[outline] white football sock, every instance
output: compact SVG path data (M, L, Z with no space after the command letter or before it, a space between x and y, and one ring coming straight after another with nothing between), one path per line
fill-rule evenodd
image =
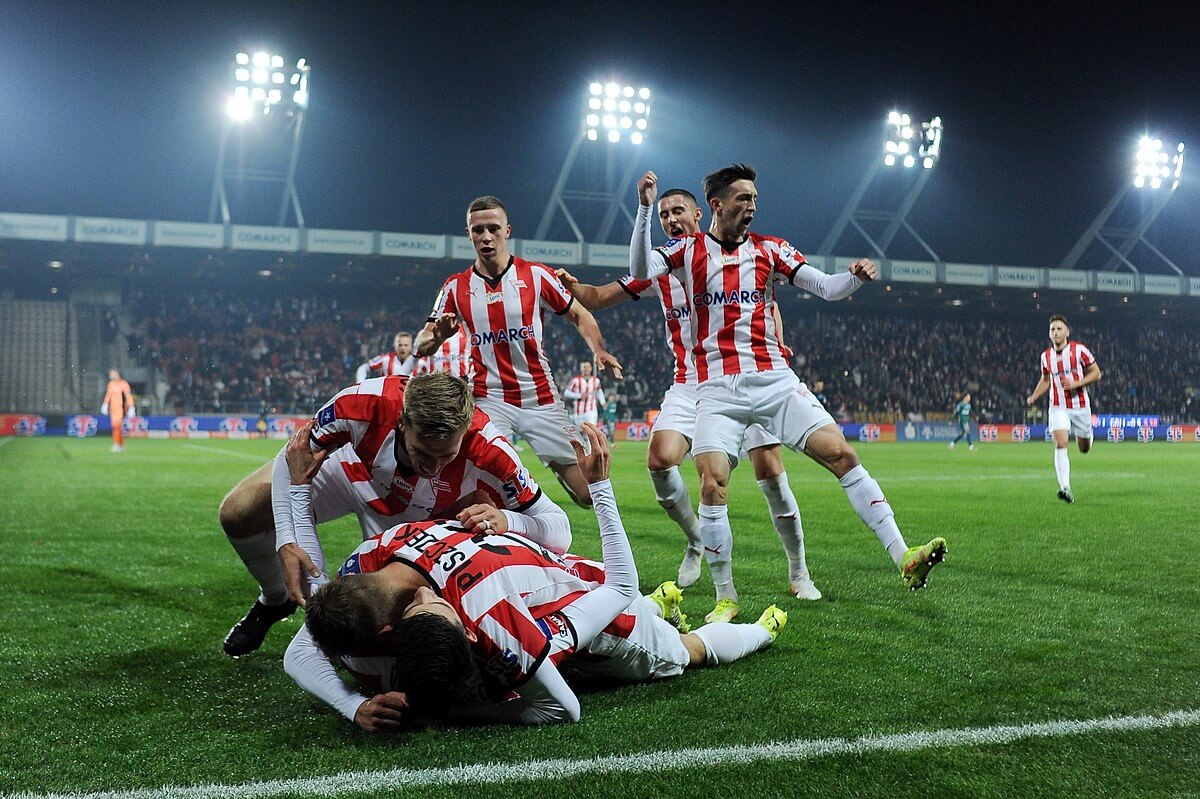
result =
M699 522L692 506L688 488L677 467L671 467L665 470L650 472L657 501L664 509L669 517L677 524L687 537L690 546L700 550L702 546L699 530Z
M785 550L789 564L789 581L794 581L809 577L805 556L802 522L796 500L790 487L786 471L772 478L757 481L765 497L772 516L773 523Z
M1068 452L1067 448L1055 448L1054 453L1054 462L1056 475L1060 489L1070 491L1070 468Z
M259 601L267 605L282 605L289 599L280 563L276 551L274 529L248 537L228 539L252 576L259 584L261 592Z
M773 642L770 634L765 628L757 624L735 624L727 622L713 622L697 629L693 632L704 643L706 654L706 664L710 666L718 666L730 663L769 646Z
M879 485L869 474L863 465L859 464L840 478L839 482L843 487L852 505L862 520L872 529L891 557L897 567L901 565L907 546L894 519L894 514Z
M717 599L728 598L736 600L737 596L732 584L732 534L728 518L728 507L724 505L713 506L700 504L699 532L704 546L704 551L717 592Z

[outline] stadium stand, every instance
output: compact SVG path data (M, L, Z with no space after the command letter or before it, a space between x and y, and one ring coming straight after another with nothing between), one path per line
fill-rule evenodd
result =
M74 381L78 359L68 305L64 302L0 299L0 408L13 413L33 408L53 413L73 410L78 402L78 386Z

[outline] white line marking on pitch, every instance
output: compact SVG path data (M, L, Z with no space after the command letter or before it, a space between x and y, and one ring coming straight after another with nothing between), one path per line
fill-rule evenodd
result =
M249 460L254 460L260 463L264 463L269 458L259 455L255 455L243 452L216 447L197 444L186 442L183 447L202 451L206 451Z
M0 439L0 448L1 448L11 443L15 437L7 436Z
M1156 715L1120 717L906 733L902 734L792 741L729 747L683 749L577 760L561 759L508 763L487 763L428 769L349 772L327 776L230 785L166 786L157 789L119 790L91 793L21 793L0 795L0 799L265 799L283 794L301 794L328 797L349 793L388 791L425 786L485 784L562 779L587 774L643 773L745 764L767 760L803 761L819 757L868 754L879 752L908 752L936 748L1001 745L1029 739L1066 737L1097 732L1130 732L1188 727L1200 724L1200 710L1183 710Z

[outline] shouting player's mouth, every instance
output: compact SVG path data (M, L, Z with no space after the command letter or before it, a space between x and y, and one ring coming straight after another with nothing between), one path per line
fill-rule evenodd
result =
M682 236L685 232L684 226L677 222L673 222L668 225L668 232L673 237L677 237Z

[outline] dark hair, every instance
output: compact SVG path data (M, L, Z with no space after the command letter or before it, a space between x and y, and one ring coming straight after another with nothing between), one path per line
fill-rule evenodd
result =
M719 195L733 183L739 180L747 180L754 181L757 175L756 170L751 166L744 164L733 164L710 174L703 179L703 189L707 202Z
M350 574L324 585L309 598L305 606L306 616L305 623L318 647L330 657L367 654L379 648L378 632L388 623L388 609L383 607L368 575Z
M686 198L694 205L699 207L697 198L688 190L680 188L673 188L663 192L660 196L660 201L673 196L681 196Z
M1066 317L1060 314L1056 314L1051 316L1049 321L1052 323L1056 321L1062 322L1065 326L1070 327Z
M405 427L423 437L440 441L446 441L467 431L473 417L475 406L470 388L464 380L443 372L436 372L413 377L405 387L402 422Z
M499 209L504 212L507 218L507 209L501 200L495 196L487 195L475 198L469 205L467 211L468 216L472 213L479 211L495 209Z
M416 613L398 622L385 638L387 654L394 658L392 685L394 690L405 693L410 709L416 714L428 716L444 715L450 705L463 701L475 671L470 645L464 631L445 618L431 613Z

